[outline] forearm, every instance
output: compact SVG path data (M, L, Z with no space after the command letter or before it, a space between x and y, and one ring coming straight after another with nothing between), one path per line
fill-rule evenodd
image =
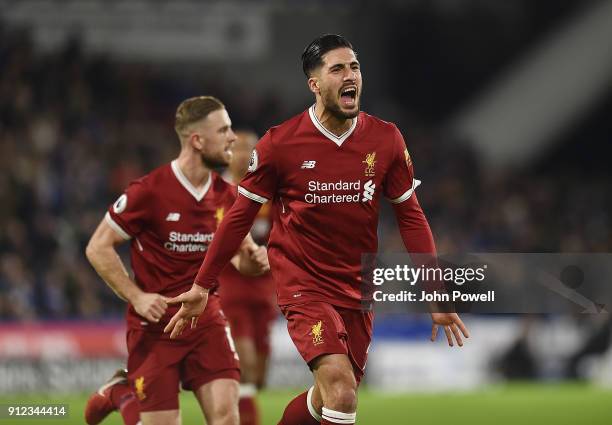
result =
M393 205L398 224L399 230L405 247L407 251L413 259L419 259L418 262L427 256L422 254L428 254L434 259L436 254L436 249L432 233L428 222L422 209L419 204L415 193L411 198L401 203Z
M130 279L126 269L117 252L111 247L88 247L86 253L88 259L98 274L105 282L121 299L132 302L142 291L132 279Z
M438 265L436 248L431 230L428 222L415 194L410 198L402 203L394 205L394 209L396 216L400 233L405 247L411 258L414 267L437 267ZM445 290L443 283L439 281L431 281L427 280L422 283L424 291L431 292L444 292ZM432 311L438 309L436 305L431 305Z
M241 265L245 262L241 261L246 257L248 257L251 251L257 249L258 245L254 241L250 233L247 233L246 237L244 238L239 247L237 252L233 256L230 261L235 268L241 273Z
M234 204L218 228L212 242L207 251L205 259L199 270L194 283L201 288L213 288L216 284L217 278L223 269L236 253L243 242L261 206L261 204L239 195Z

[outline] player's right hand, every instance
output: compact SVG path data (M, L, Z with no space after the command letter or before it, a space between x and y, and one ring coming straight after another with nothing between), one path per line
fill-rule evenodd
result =
M167 303L167 298L157 293L151 293L141 292L132 299L131 303L138 314L148 321L157 323L163 316L166 312L168 306Z
M164 329L164 333L171 332L170 338L173 339L179 336L190 321L191 323L191 329L195 328L199 317L204 310L206 306L208 298L208 290L199 286L194 284L190 290L168 300L168 304L182 303L181 307L177 313L172 318L168 324Z

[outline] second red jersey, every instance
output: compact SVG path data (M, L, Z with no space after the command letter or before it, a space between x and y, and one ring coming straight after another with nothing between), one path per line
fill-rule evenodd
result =
M222 299L224 307L230 304L244 304L263 303L275 306L275 285L270 271L263 275L255 277L250 277L243 275L231 264L227 264L223 271L219 277L219 285L218 292ZM260 245L266 245L268 240L271 223L271 219L270 202L263 205L258 214L252 227L250 232L255 242Z
M178 162L174 161L155 170L130 184L123 195L110 207L105 217L110 226L127 240L131 240L130 252L135 281L143 291L157 293L170 297L189 290L192 284L221 219L234 202L236 194L235 187L226 182L217 173L211 172L208 182L198 191L181 172ZM128 311L128 327L140 327L143 323L130 304ZM170 308L162 322L166 321L177 308ZM162 327L159 323L155 328Z
M362 255L377 252L377 231L380 199L382 195L393 203L403 202L410 197L420 182L413 178L413 168L404 140L396 126L362 112L354 119L348 131L339 137L331 133L317 120L313 107L303 113L270 130L257 144L252 156L248 172L238 188L240 194L258 202L273 201L273 225L269 241L268 250L271 267L277 286L279 305L287 305L311 301L321 301L346 308L360 308L362 297L360 292Z

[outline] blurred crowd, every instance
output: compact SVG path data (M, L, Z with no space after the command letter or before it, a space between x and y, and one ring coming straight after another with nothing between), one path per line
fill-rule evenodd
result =
M195 87L145 65L118 63L109 58L84 55L76 41L68 42L61 51L50 54L36 52L26 31L0 30L0 168L0 320L18 320L118 317L123 312L124 304L99 279L84 257L85 244L108 206L116 199L128 182L172 158L178 151L178 143L172 129L175 106L184 98L199 94L213 94L225 101L236 127L250 127L260 132L300 111L293 105L282 105L273 94L235 93L219 80L203 82ZM578 176L576 170L554 169L550 172L520 168L494 172L487 169L464 142L448 134L441 134L401 120L397 122L407 139L418 177L424 182L417 193L431 223L439 251L504 252L609 251L612 246L610 215L612 195L608 179ZM386 206L381 223L381 251L399 251L403 249L390 209Z

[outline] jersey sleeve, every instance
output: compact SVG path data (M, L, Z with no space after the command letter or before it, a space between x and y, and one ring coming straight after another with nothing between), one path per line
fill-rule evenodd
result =
M397 204L405 201L411 197L415 190L420 184L420 180L414 178L412 161L404 140L399 130L394 125L394 132L391 165L384 179L383 192L386 198L392 203Z
M247 173L240 183L238 189L238 193L250 199L260 203L264 203L273 198L277 187L277 169L274 156L274 150L270 131L268 131L256 145L252 153Z
M120 235L127 240L138 236L142 231L148 219L149 213L151 206L148 201L149 195L145 186L141 181L137 181L130 184L126 190L109 208L105 216L107 223Z

